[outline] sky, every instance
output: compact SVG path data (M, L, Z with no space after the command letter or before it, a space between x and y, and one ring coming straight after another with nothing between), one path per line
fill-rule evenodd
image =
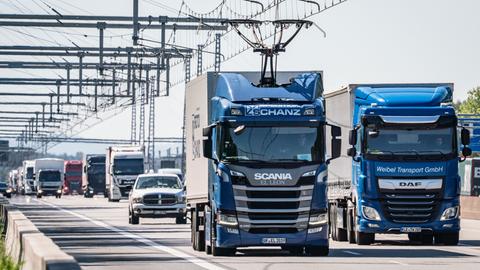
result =
M315 27L303 30L279 58L278 70L322 70L324 74L324 84L327 92L335 90L345 85L355 83L388 83L407 82L444 83L451 82L455 84L454 100L462 100L466 98L468 90L480 85L480 21L478 17L480 1L470 0L350 0L310 18L326 33L326 37ZM0 0L0 13L34 13L39 14L52 13L45 3L65 14L106 15L132 15L132 0ZM130 139L130 109L126 106L123 111L100 112L72 129L81 137L112 138ZM156 101L156 137L182 137L183 102L184 84L180 83L172 88L168 97L158 97ZM54 42L69 45L64 35L37 29L27 29L36 39L0 26L0 34L4 37L0 44L23 44L40 45ZM174 16L182 1L169 0L140 0L140 15L163 15ZM248 70L259 70L259 56L249 50L221 64L223 71ZM104 152L105 145L60 144L48 150L55 153ZM221 0L185 0L186 4L198 13L211 11ZM130 46L131 40L127 30L121 38L111 38L106 41L108 46ZM239 38L222 41L222 53L236 50L243 42ZM178 40L182 39L192 44L205 38L205 34L192 32L178 35ZM95 38L82 38L83 32L76 32L78 36L70 36L78 43L92 46L96 44ZM4 69L2 77L28 77L29 74ZM248 11L248 6L239 0L229 0L231 5L240 11ZM19 89L1 86L0 91L22 91L28 87ZM183 76L182 69L178 68L173 76ZM156 149L164 149L173 145L159 145ZM289 14L293 10L282 10L280 14ZM149 37L160 37L153 30ZM0 55L0 61L12 59ZM291 2L290 9L295 6L292 0L287 0ZM43 76L55 77L50 73ZM108 32L112 37L117 33ZM35 73L38 77L43 73ZM262 0L265 4L270 1Z

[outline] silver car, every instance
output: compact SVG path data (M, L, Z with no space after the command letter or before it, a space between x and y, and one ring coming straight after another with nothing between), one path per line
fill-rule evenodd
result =
M138 176L129 195L129 224L139 224L140 218L154 218L175 217L177 224L186 224L186 208L184 187L181 181L177 175L173 174L156 173L142 174Z

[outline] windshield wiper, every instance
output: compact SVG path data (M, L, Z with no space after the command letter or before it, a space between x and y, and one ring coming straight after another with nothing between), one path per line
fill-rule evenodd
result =
M438 153L442 156L441 157L445 159L446 158L446 154L439 150L423 150L419 152L424 153Z
M282 159L272 159L269 161L278 161L293 162L313 162L308 160L292 159L284 158Z

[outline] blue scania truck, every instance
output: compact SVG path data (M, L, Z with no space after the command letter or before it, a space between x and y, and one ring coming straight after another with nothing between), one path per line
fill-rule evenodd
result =
M295 254L328 255L329 247L328 240L326 183L327 165L330 160L339 156L341 131L339 127L328 125L325 120L322 77L321 72L278 72L275 85L256 85L261 75L257 72L242 72L238 73L207 73L187 83L185 101L186 157L186 182L187 204L190 209L192 246L196 250L209 252L215 256L234 255L238 247L259 246L278 246ZM325 150L327 137L333 147L330 151Z
M341 157L331 163L328 170L329 223L333 240L367 245L375 242L375 234L408 234L409 241L427 244L437 243L448 245L455 245L459 242L460 218L460 179L458 175L458 163L472 153L468 147L470 135L467 129L458 129L455 111L451 105L453 89L453 84L389 84L367 85L349 86L325 95L327 121L340 126L349 132L344 132L344 139L349 142L342 147ZM459 148L462 153L459 158Z

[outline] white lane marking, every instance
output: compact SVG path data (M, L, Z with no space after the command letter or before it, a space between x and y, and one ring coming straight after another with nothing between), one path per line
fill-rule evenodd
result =
M130 233L109 225L101 221L95 220L88 217L60 207L60 206L47 202L34 199L36 201L45 204L82 219L93 223L99 226L115 232L124 236L130 238L154 248L163 252L168 253L172 255L188 261L203 268L210 270L225 270L225 268L220 267L204 260L183 252L163 245L142 237L138 235Z
M392 260L388 261L395 264L404 265L402 266L407 266L410 264L403 263L398 261Z
M345 253L358 256L361 256L362 254L357 252L351 251L342 251Z

